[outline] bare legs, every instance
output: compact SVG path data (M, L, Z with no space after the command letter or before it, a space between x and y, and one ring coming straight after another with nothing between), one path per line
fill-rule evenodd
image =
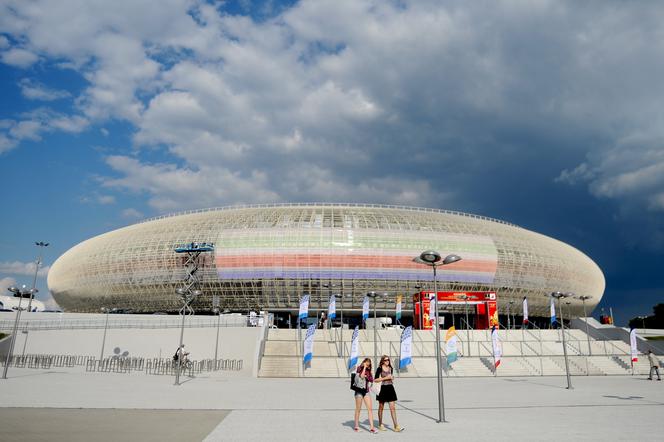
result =
M370 394L367 394L364 398L364 402L366 406L368 412L368 416L370 425L370 430L375 430L374 423L372 407L372 403Z
M394 427L395 428L399 427L398 426L396 414L396 405L394 401L390 402L389 403L390 413L391 415Z
M354 422L355 428L359 428L359 418L362 402L362 396L360 395L355 395L355 401L356 407L355 405Z
M368 412L368 417L370 425L370 430L374 430L374 423L372 407L371 398L369 394L368 394L363 397L360 395L355 395L355 409L354 418L355 428L359 428L359 418L362 405L362 402L364 402Z
M394 400L393 402L389 402L389 407L394 427L398 427L397 419L396 414L396 408ZM378 416L379 426L383 424L383 415L384 407L385 403L381 402L379 402L378 412Z

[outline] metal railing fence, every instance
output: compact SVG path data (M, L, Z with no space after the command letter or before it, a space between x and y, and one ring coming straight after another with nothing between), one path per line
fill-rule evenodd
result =
M102 316L100 318L88 319L65 319L33 320L21 320L18 326L18 330L25 331L77 329L105 329L106 318ZM182 324L180 316L174 316L162 319L146 318L134 318L116 315L116 317L109 319L107 329L151 329L180 328ZM243 321L234 320L220 321L214 316L190 316L185 322L185 328L244 327L248 325L249 317L242 314ZM0 320L0 330L12 330L14 323L14 319Z

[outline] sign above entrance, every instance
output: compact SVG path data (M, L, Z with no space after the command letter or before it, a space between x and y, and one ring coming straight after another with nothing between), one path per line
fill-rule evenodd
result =
M497 300L495 292L438 292L436 298L439 306L441 317L445 312L445 306L456 305L464 306L470 316L469 321L472 327L476 329L488 329L494 326L498 327ZM434 292L429 292L423 291L413 295L414 317L414 327L418 329L433 329L433 323L434 313L431 309L431 300L434 296Z

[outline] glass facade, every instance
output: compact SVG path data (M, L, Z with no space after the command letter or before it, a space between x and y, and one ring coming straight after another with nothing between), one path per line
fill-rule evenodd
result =
M292 311L297 309L299 297L304 293L312 295L311 308L326 308L331 293L345 293L344 311L351 314L360 310L363 295L370 290L390 293L389 297L377 305L382 309L394 308L396 294L410 295L420 290L432 290L433 273L430 267L412 261L424 250L435 249L443 256L453 253L462 257L461 261L438 269L438 290L443 291L496 291L500 308L527 295L531 316L548 315L548 292L560 291L593 296L587 306L590 310L600 301L605 285L603 274L593 261L577 249L549 237L497 220L455 212L392 206L333 204L289 204L220 208L179 214L152 219L89 239L67 251L51 267L48 278L49 288L59 305L70 311L98 311L102 306L139 312L176 311L180 302L174 292L184 277L182 258L173 251L175 247L192 242L211 242L215 244L215 252L202 255L200 274L203 294L193 304L197 311L211 311L213 295L220 295L222 309L237 311L257 310ZM580 301L572 299L569 306L572 317L582 314ZM412 311L412 297L404 296L404 315Z

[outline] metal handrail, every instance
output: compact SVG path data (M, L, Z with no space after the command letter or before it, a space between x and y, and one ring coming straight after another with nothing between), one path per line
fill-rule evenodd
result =
M170 328L177 328L181 327L180 318L176 316L169 320L140 319L114 318L108 321L108 325L106 327L105 318L95 319L70 319L48 320L26 320L19 322L18 330L51 330L74 329L93 329L106 328L110 329L129 328L145 328L149 329ZM242 315L245 320L242 325L234 321L217 322L217 319L211 319L207 317L191 317L185 322L185 327L190 328L225 327L246 327L248 316ZM13 326L13 320L0 320L0 330L10 330Z

